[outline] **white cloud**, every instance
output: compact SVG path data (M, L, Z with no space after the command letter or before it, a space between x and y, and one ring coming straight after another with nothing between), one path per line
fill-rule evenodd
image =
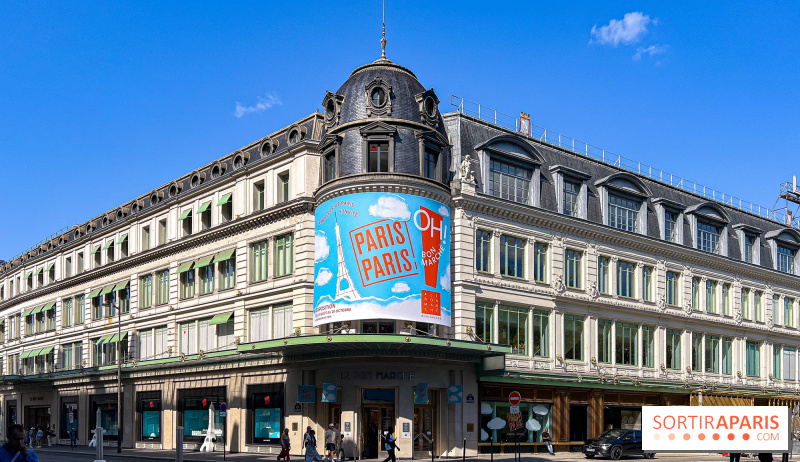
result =
M634 56L633 57L634 60L641 60L643 55L649 55L650 57L661 54L665 53L668 49L668 45L660 45L651 45L647 47L638 47Z
M371 217L372 216L381 218L398 219L404 221L410 220L411 215L410 211L405 201L398 196L392 195L386 195L379 198L377 203L369 206L368 210Z
M330 269L324 267L319 270L316 278L315 285L320 286L324 286L332 280L333 275Z
M486 441L489 437L488 433L483 429L481 429L481 441Z
M395 283L391 289L391 292L396 293L405 293L410 291L410 287L407 283L400 281Z
M445 217L449 217L449 210L445 205L441 205L438 210L438 213L441 215Z
M505 427L507 422L503 419L499 417L495 417L487 423L487 427L491 430L499 430Z
M260 113L265 111L276 105L282 105L282 101L275 93L269 93L264 97L259 96L257 102L253 105L247 106L240 102L236 102L234 114L235 117L240 118L246 115L254 113Z
M451 268L449 263L444 273L440 278L439 282L443 290L450 292L451 290Z
M484 415L488 415L492 414L493 410L492 406L486 402L482 402L481 405L481 414Z
M591 28L592 41L601 44L609 44L617 47L620 43L629 44L637 42L643 35L647 33L647 25L650 23L656 24L656 20L652 20L649 16L639 12L631 12L625 14L622 20L612 19L608 24L598 28L596 25Z
M327 259L329 255L330 249L328 242L327 237L323 231L315 231L315 263L321 262Z

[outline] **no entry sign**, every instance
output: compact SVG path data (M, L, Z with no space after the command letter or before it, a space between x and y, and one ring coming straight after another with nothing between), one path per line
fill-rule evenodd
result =
M515 391L514 391L509 394L509 403L513 406L515 406L519 404L521 400L521 396L519 392Z

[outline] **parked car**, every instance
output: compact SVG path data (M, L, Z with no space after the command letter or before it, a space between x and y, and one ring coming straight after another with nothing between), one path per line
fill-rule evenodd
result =
M587 458L602 457L608 457L612 459L617 460L625 456L634 455L642 456L647 459L652 459L656 455L653 453L644 453L642 450L642 434L640 430L629 430L617 428L613 428L604 432L596 438L587 440L584 445L583 452Z

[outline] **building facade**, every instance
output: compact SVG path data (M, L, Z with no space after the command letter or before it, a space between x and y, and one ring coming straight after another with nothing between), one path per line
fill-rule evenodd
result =
M467 455L515 441L538 451L543 428L550 429L557 447L568 451L609 427L637 428L642 405L689 404L692 392L749 394L763 400L796 395L800 287L796 273L800 234L796 229L459 112L440 115L438 97L408 69L383 58L355 70L337 91L323 95L324 114L315 113L38 246L0 267L1 359L0 412L4 422L55 428L62 443L74 429L81 443L89 442L98 423L112 442L121 437L125 447L175 448L178 425L189 448L200 447L212 414L218 430L217 446L243 452L278 452L278 431L288 427L296 449L308 425L321 434L331 422L341 428L348 457L379 458L379 429L395 428L402 454L460 455L465 442ZM122 381L122 425L117 425L118 372ZM519 405L509 404L511 392L520 393Z

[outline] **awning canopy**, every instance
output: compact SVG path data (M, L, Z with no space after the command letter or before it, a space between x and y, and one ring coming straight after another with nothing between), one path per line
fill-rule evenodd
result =
M109 248L109 247L113 245L114 241L113 240L109 240L103 247L103 250L105 250Z
M119 334L115 334L110 338L111 339L107 342L112 343L120 341ZM122 335L121 339L124 340L127 336L127 332L123 332Z
M30 358L38 356L41 350L42 349L35 349L30 352L28 356Z
M31 270L30 272L26 273L25 279L27 279L31 277L33 273Z
M38 268L38 270L37 268L33 274L33 276L37 276L42 272L42 268Z
M196 264L195 265L196 268L201 268L207 266L211 263L214 258L213 254L210 256L204 257L198 260Z
M106 343L111 339L113 335L107 335L109 336L104 336L98 339L96 343L97 346L102 345Z
M233 314L233 311L229 312L220 314L214 316L209 323L209 325L226 324Z
M219 253L215 256L215 262L218 262L225 261L231 258L235 254L236 250L236 248L223 251Z
M54 264L55 263L51 263L45 268L45 272L48 272L53 268Z
M31 313L35 308L30 308L22 312L22 317L26 317L30 315Z
M102 290L101 288L97 288L88 294L88 298L93 298L99 295L101 290Z
M41 312L44 306L41 306L36 308L31 311L30 315L35 315Z
M115 284L112 284L105 286L100 293L100 295L105 295L112 292L114 290Z
M47 311L53 309L55 305L55 302L50 302L42 307L42 311Z
M128 280L117 283L113 290L113 291L117 291L122 290L128 287L130 281Z
M102 245L96 245L91 252L92 255L96 253L100 250L101 246Z
M20 359L24 359L30 356L31 351L26 351L28 352L24 352L20 355Z
M191 209L187 209L179 216L178 220L181 221L185 219L191 215L192 209L190 208Z
M224 195L223 195L219 201L218 201L217 205L220 206L227 204L230 200L232 196L232 193L228 193Z
M123 243L126 241L128 235L127 234L123 234L120 238L117 243L121 245Z
M198 209L197 213L200 214L206 211L210 207L211 201L209 201L200 205L200 206Z
M39 353L38 356L45 356L53 351L54 347L52 346L51 346L43 348Z
M190 261L182 264L178 267L177 273L180 274L189 271L193 266L195 262L194 261Z

